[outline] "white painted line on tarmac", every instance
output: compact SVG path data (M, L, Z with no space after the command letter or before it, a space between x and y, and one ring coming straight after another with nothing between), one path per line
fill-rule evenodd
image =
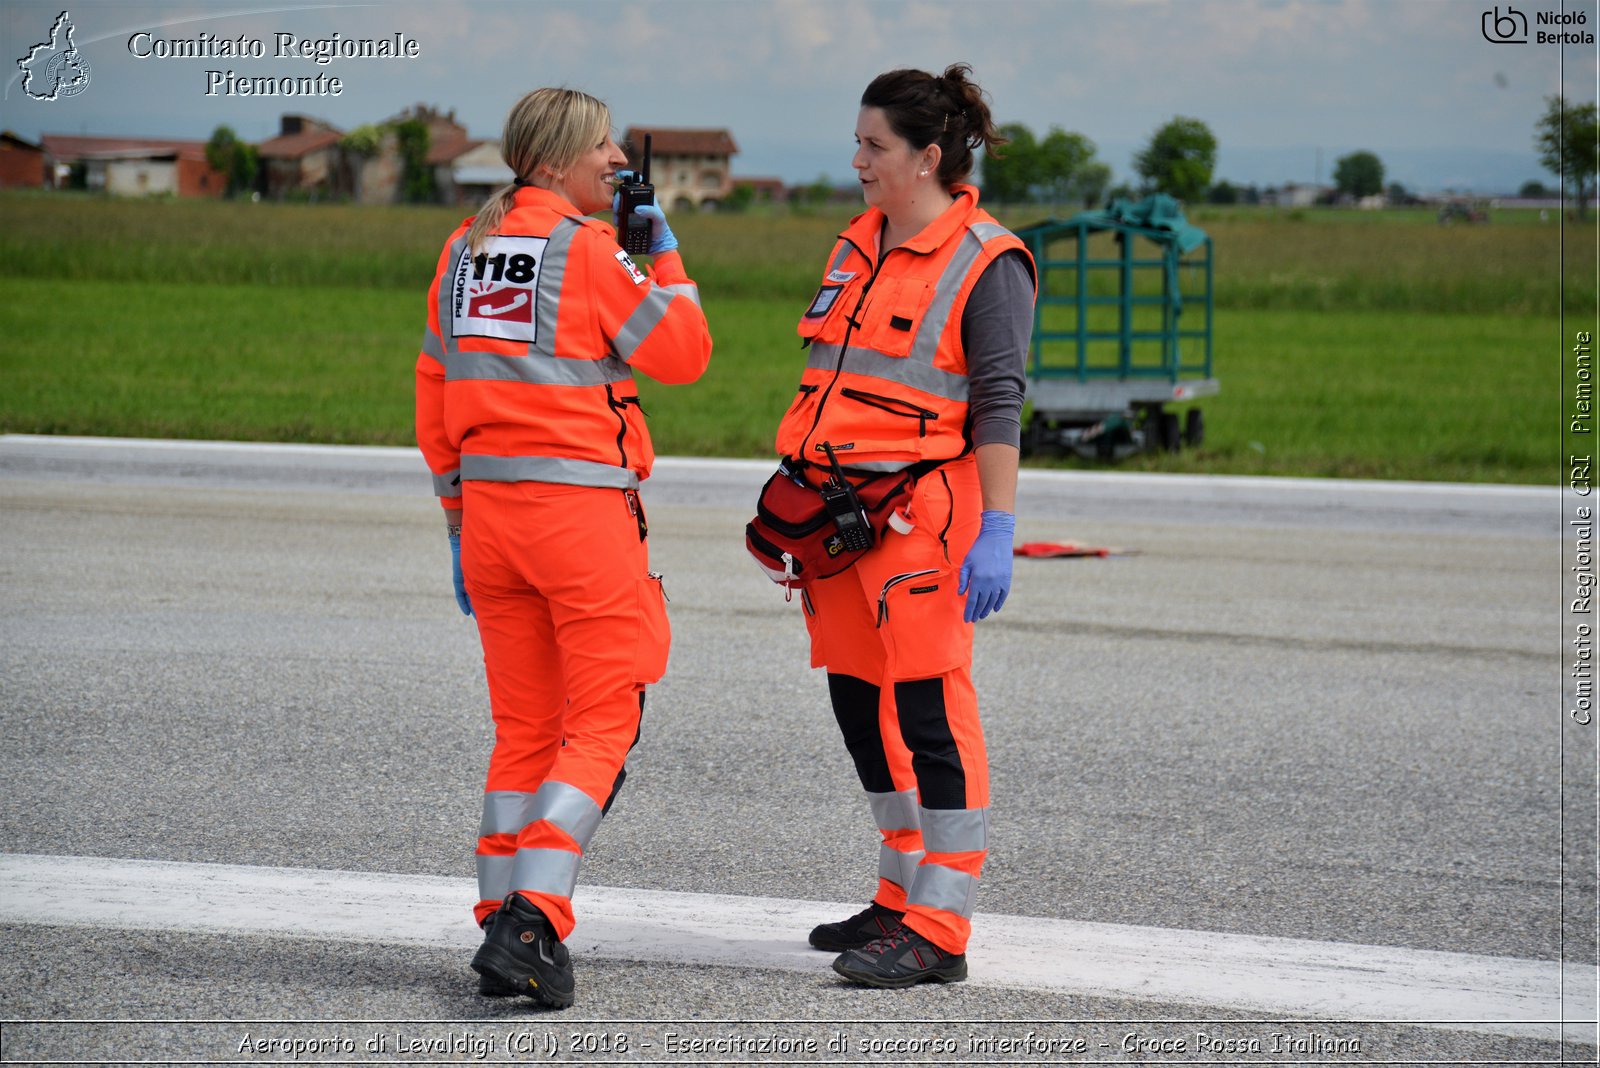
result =
M1025 468L1018 474L1022 483L1076 483L1107 487L1254 489L1325 492L1334 491L1388 495L1446 494L1560 502L1560 487L1547 486L1384 480L1365 480L1137 472L1057 470ZM169 452L198 451L336 456L356 461L363 457L415 459L421 469L421 453L410 447L305 444L171 439L131 439L45 435L4 434L0 436L0 449L8 444L35 449L86 447L159 450ZM662 471L735 471L770 472L777 459L657 456L656 467Z
M46 449L56 446L70 449L75 447L145 449L177 452L194 451L214 451L244 453L285 453L290 454L340 456L355 459L365 456L390 458L397 457L414 458L421 465L421 454L416 448L407 447L260 442L188 439L136 439L57 435L2 434L0 438L0 447L8 444Z
M983 986L1244 1009L1283 1019L1415 1023L1511 1035L1557 1038L1562 1028L1562 966L1556 962L1197 931L978 914L969 959L973 983ZM470 880L374 873L0 853L0 923L258 935L473 949L481 937L469 918L477 887ZM580 886L575 901L580 925L567 942L576 957L735 966L828 974L832 955L810 949L804 940L811 926L855 912L856 904ZM1596 968L1569 964L1565 969L1567 1039L1590 1042L1594 1032Z

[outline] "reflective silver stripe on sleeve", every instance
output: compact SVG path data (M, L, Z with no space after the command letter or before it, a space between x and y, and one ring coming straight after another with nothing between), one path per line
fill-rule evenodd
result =
M914 364L932 367L940 338L947 324L955 301L971 268L983 250L983 241L969 230L963 237L936 284L933 299L919 326L909 354L909 361Z
M465 480L505 482L536 481L603 488L638 489L638 476L630 469L607 464L569 458L498 456L464 453L461 459L461 477Z
M539 385L572 386L599 386L615 382L632 380L632 371L621 361L610 355L596 360L560 358L534 352L526 356L509 356L488 352L457 352L446 357L446 381L517 381Z
M880 845L879 876L905 889L911 887L917 876L918 867L924 855L922 851L901 852L887 845Z
M534 802L528 823L543 820L553 824L572 837L579 847L586 849L590 838L601 822L602 810L586 793L571 784L551 780L541 785L533 797Z
M918 868L915 880L908 890L907 900L909 904L939 909L967 918L971 918L979 880L966 873L934 863L925 863Z
M881 831L913 830L919 828L918 817L917 795L915 791L868 792L867 795L876 824Z
M496 834L517 834L532 821L531 813L534 807L536 794L521 791L485 791L483 801L483 811L479 832L480 838Z
M613 341L614 347L619 357L625 361L629 360L650 333L663 319L674 296L666 287L652 287L619 329Z
M981 852L986 850L989 810L985 808L955 810L937 809L919 809L925 849L931 853Z
M511 879L515 857L511 855L486 855L480 854L475 857L480 900L502 900L511 889Z
M459 468L432 475L433 486L435 495L441 497L461 497L461 490L460 486L461 474Z
M701 304L697 284L690 282L656 286L662 291L678 296L686 297L698 307Z
M425 327L420 352L442 362L445 354L443 344L439 336L430 329Z
M510 890L541 893L570 898L575 887L581 854L559 849L534 848L517 850L510 880Z

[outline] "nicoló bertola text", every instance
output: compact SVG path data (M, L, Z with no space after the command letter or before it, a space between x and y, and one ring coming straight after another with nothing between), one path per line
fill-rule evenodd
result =
M195 37L167 38L146 30L130 35L127 45L130 55L143 60L198 60L268 59L308 63L315 67L325 67L337 60L412 60L422 55L419 40L402 32L371 38L347 37L337 32L325 37L305 37L289 32L277 32L266 38L248 36L224 37L203 31ZM323 70L294 73L263 74L229 69L204 70L203 96L340 96L345 88L344 80Z

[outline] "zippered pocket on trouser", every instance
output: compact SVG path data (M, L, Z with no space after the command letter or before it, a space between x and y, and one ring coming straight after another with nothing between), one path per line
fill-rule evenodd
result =
M660 573L650 572L637 580L639 632L635 655L634 680L637 684L646 685L657 682L664 675L668 660L671 636L665 605L666 598Z
M957 594L958 574L955 568L921 570L894 575L883 584L878 603L878 627L887 656L887 673L897 681L928 678L939 676L970 661L973 626L962 621L962 598Z

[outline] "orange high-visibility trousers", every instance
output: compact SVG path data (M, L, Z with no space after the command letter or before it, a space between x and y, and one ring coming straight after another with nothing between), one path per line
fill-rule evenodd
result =
M512 890L520 893L548 916L559 938L565 939L576 925L571 899L582 854L621 780L624 761L639 732L643 687L664 674L670 637L659 577L649 573L642 512L635 492L541 482L464 482L462 567L483 647L495 736L487 777L477 853L480 899L474 910L480 924Z
M832 706L880 831L878 904L906 911L905 923L949 953L965 952L978 880L987 849L989 790L987 758L971 674L973 626L963 621L965 597L957 594L959 568L980 527L981 493L975 460L968 458L948 463L918 481L910 502L910 533L890 532L850 570L811 584L802 600L812 643L812 666L827 668Z

